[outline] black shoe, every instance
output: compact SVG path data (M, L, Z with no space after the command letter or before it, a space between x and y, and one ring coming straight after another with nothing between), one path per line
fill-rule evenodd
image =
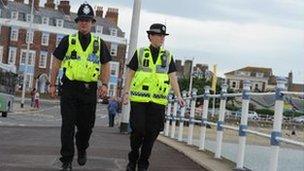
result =
M87 157L86 152L78 152L78 160L77 160L79 165L81 166L85 165L87 161Z
M136 164L131 164L130 162L127 166L126 171L136 171Z
M72 163L70 162L63 162L62 166L61 167L61 171L72 171Z

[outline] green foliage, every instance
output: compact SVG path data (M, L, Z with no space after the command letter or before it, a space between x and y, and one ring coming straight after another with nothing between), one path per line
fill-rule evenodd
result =
M240 110L240 108L232 104L227 104L226 107L227 110L236 111Z
M258 109L255 111L259 114L266 115L274 115L274 110L265 108L263 109Z
M304 112L295 111L291 110L287 110L283 112L283 115L287 117L296 117L304 115Z

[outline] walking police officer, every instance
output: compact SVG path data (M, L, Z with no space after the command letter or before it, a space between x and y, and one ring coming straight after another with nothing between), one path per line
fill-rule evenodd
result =
M172 55L168 50L163 49L162 45L163 45L166 34L166 25L156 23L151 25L149 30L147 31L150 42L150 46L137 49L133 57L127 65L129 69L126 80L124 96L124 104L127 104L129 100L131 101L130 122L131 131L130 140L131 151L129 154L129 162L127 167L127 171L135 171L137 165L138 171L143 171L148 169L149 164L148 160L150 156L154 142L159 134L164 128L165 112L165 106L168 104L167 97L172 86L180 106L186 105L181 96L176 76L176 69Z
M74 142L75 126L77 127L76 138L76 143L79 165L85 165L87 159L86 150L89 145L89 141L95 121L95 116L97 95L104 97L107 93L107 85L109 78L109 62L111 57L104 41L98 37L90 33L92 25L96 22L93 9L89 4L85 3L80 6L75 21L77 23L78 33L69 35L63 38L53 54L55 57L53 61L50 85L50 95L54 98L56 91L56 79L60 65L63 69L63 73L61 90L61 97L60 102L62 119L61 134L61 154L62 170L72 170L72 162L74 154ZM97 83L100 79L103 85Z

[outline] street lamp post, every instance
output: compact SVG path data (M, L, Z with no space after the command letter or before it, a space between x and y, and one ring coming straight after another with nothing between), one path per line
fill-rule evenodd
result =
M141 4L141 0L134 0L133 9L132 21L131 23L130 42L128 52L128 57L126 61L129 62L132 57L133 53L134 54L137 44L138 34L139 26L140 14ZM122 110L122 118L120 126L120 132L123 133L127 133L128 131L129 117L130 105L128 102L128 105L123 105ZM127 68L125 66L124 73L124 83L125 81L127 72Z
M26 79L27 65L29 57L30 41L32 34L31 36L32 32L32 27L34 19L33 11L34 9L34 0L32 0L31 7L31 16L29 26L29 32L28 37L27 48L25 60L24 66L23 79L22 93L21 102L21 108L25 107L24 106L25 95L26 83Z
M190 96L191 95L193 80L193 67L194 63L193 65L194 61L194 58L192 58L192 61L190 71L190 77L189 90L188 95Z

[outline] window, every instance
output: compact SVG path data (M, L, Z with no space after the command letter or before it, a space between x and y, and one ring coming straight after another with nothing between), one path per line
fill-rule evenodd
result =
M232 83L232 88L236 88L236 82L234 80Z
M17 48L13 47L10 47L9 49L9 53L8 64L12 64L15 65L16 56Z
M114 94L115 90L115 85L111 84L109 86L109 95L110 97L116 95Z
M56 41L56 45L57 47L63 37L65 36L61 35L57 35Z
M256 77L261 78L265 75L262 73L256 73Z
M102 33L103 29L103 27L99 25L97 25L95 29L95 32L98 33Z
M45 46L48 46L49 44L49 34L47 33L43 33L42 36L41 44Z
M18 39L18 35L19 31L18 28L12 28L11 31L10 39L13 41L17 41Z
M41 50L39 61L39 68L46 68L47 62L47 52L42 52Z
M110 69L110 74L113 76L117 76L118 74L118 63L114 62L116 63L111 62Z
M24 86L28 89L32 87L33 77L33 75L27 74L26 75L26 86Z
M0 63L2 63L3 59L3 46L0 46Z
M49 18L47 17L42 17L42 24L45 25L49 25Z
M12 11L11 14L11 19L18 20L18 11Z
M238 71L238 75L243 76L250 76L250 72L242 71Z
M35 64L35 51L29 51L28 60L27 64L30 65L34 66ZM20 59L20 64L24 64L23 65L25 64L26 54L26 50L21 50Z
M63 25L64 21L61 19L56 19L56 26L59 27L63 27Z
M117 36L117 29L115 28L111 28L110 31L110 35L113 36Z
M31 31L31 34L28 30L27 32L26 38L26 42L27 44L29 39L31 44L32 42L33 44L33 31Z
M110 53L112 56L117 56L117 54L118 44L113 44L112 42L111 46Z
M31 14L27 14L26 16L26 20L27 22L31 22L31 17L32 19Z

